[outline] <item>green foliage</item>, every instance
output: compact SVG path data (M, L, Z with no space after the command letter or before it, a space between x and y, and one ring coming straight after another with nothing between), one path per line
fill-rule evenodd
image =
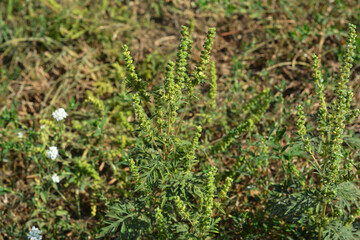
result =
M110 206L106 222L108 226L104 227L99 237L103 237L110 233L119 233L122 238L137 238L149 236L159 239L205 239L217 233L217 224L219 220L214 214L226 198L226 194L230 187L232 179L228 178L223 188L217 191L215 184L216 167L212 167L207 173L205 178L195 167L198 160L197 152L201 148L202 127L198 126L192 134L183 135L180 131L182 124L191 131L184 120L187 106L194 96L194 90L197 85L205 81L212 41L215 35L215 29L209 30L200 61L191 76L187 69L192 40L189 38L188 28L183 26L181 31L182 37L178 51L176 64L169 60L166 70L163 88L152 92L146 91L145 85L137 76L127 47L123 46L125 63L128 70L127 87L135 92L132 98L136 117L139 128L138 140L132 149L129 161L131 174L135 184L135 200L130 199L121 201ZM186 139L187 135L193 135L190 141ZM212 69L212 77L216 78L214 71ZM150 114L154 109L154 115Z
M32 212L27 216L22 217L23 225L17 227L15 223L20 219L10 218L14 209L8 208L2 213L7 224L3 226L1 221L0 233L5 233L12 237L21 238L28 232L27 228L35 225L42 229L48 238L63 237L72 232L74 238L95 237L96 228L89 232L87 224L79 223L74 226L69 220L76 218L80 218L84 215L91 214L94 218L99 212L96 206L103 206L107 200L105 194L107 186L99 170L99 163L105 162L112 167L114 177L124 179L120 177L125 172L116 168L119 164L117 156L121 154L121 149L108 149L98 144L109 140L114 135L113 128L108 128L106 123L111 117L102 101L89 93L86 103L90 103L96 106L94 111L76 117L70 113L70 118L77 118L73 131L71 132L68 119L59 121L47 119L40 120L41 127L35 125L28 127L19 120L14 106L1 114L0 121L1 129L0 134L1 162L1 168L9 167L11 162L17 160L20 165L16 178L24 174L34 179L27 187L15 190L14 186L8 187L0 186L0 195L7 194L7 197L16 198L16 204L23 203ZM51 146L56 146L59 152L57 159L48 159L47 152ZM91 196L90 206L84 212L83 199L87 195ZM76 108L79 104L72 100L67 107L67 111ZM60 183L54 182L54 174L59 175ZM13 150L17 152L17 156L12 155Z
M269 89L265 89L262 93L259 94L245 105L243 109L245 114L249 113L246 121L242 123L225 136L221 142L212 147L212 152L216 153L224 150L231 144L234 139L242 133L248 131L257 123L268 108L270 99L269 96ZM264 102L260 102L261 99Z
M324 92L325 88L319 66L318 56L313 55L313 75L316 87L316 93L319 103L317 115L317 126L308 131L305 114L301 105L297 107L297 126L302 148L306 151L311 171L306 175L292 174L292 181L274 191L272 201L273 213L291 222L298 223L305 227L305 233L308 237L322 239L355 239L359 237L360 231L354 224L359 207L360 193L355 180L357 174L355 170L356 165L353 160L354 154L343 144L345 137L347 119L354 119L359 113L358 109L351 110L351 106L353 95L347 84L349 80L355 48L354 44L356 35L354 25L350 24L346 48L338 75L335 84L334 98L331 103L327 103ZM299 146L299 142L294 142L294 148Z

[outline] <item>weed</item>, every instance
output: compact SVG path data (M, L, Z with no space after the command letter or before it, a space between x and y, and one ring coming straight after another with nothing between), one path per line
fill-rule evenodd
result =
M297 126L301 144L294 142L294 148L300 148L306 151L307 155L308 167L312 170L302 174L293 164L291 172L291 180L275 192L273 198L273 210L278 216L285 217L288 221L300 224L306 228L298 231L305 231L308 237L322 239L354 239L359 237L359 231L353 223L358 215L360 192L356 184L356 165L353 160L355 154L342 143L347 141L345 124L351 123L359 113L358 109L351 110L353 94L347 85L350 75L355 48L354 44L356 35L354 25L350 24L345 53L335 84L335 97L331 103L327 103L324 91L325 87L319 66L318 56L313 56L313 74L316 87L316 93L319 103L316 122L317 126L308 131L303 105L297 106Z

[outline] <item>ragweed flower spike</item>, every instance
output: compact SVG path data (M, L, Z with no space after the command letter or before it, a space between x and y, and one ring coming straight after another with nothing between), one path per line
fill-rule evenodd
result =
M327 109L326 100L324 92L324 87L322 75L320 69L319 61L318 56L314 54L312 58L313 58L313 76L316 86L316 93L320 102L319 115L319 121L318 119L319 127L319 131L322 136L323 140L327 134L328 125L327 122Z
M27 236L29 240L42 240L42 235L41 237L42 231L41 232L38 228L33 226L28 235Z
M142 106L141 107L141 102L140 97L138 93L136 93L133 97L133 99L135 111L136 114L139 122L140 128L146 136L147 138L147 140L152 139L153 135L153 130L152 125Z
M134 179L136 183L139 183L140 177L139 178L140 174L139 176L139 170L135 163L133 159L130 159L129 162L130 166L130 170Z
M207 176L207 184L205 192L204 201L205 213L202 219L201 220L202 227L204 230L209 228L210 226L211 220L211 216L213 212L214 200L214 191L216 190L215 183L215 177L217 170L217 168L213 166Z
M47 150L46 154L48 158L51 158L49 159L54 160L59 156L57 147L53 146L52 146L48 149L50 150Z
M184 83L186 79L190 79L189 78L187 71L187 65L188 65L187 61L188 61L191 50L191 46L192 42L191 38L190 38L188 29L186 26L182 26L182 29L181 33L182 37L180 41L180 45L178 47L178 51L176 63L176 73L177 75L175 79L175 83L177 84L179 89L181 89L184 87Z
M53 118L57 121L60 121L65 119L68 115L63 108L60 108L58 109L52 113Z
M105 107L103 101L102 101L98 98L92 95L93 94L89 91L88 93L87 91L88 97L85 101L85 103L89 103L89 102L93 104L100 113L102 118L104 117L105 113Z
M330 153L330 157L326 167L327 172L327 176L331 182L337 181L341 162L344 158L343 154L341 150L341 146L343 142L345 125L348 111L350 113L350 107L353 96L352 92L347 85L350 75L350 71L354 60L356 39L356 28L354 24L350 24L347 39L347 44L344 56L341 64L340 71L338 78L336 82L335 91L334 91L336 98L332 103L332 108L333 110L331 118L332 122L331 123L332 130L331 132Z
M206 79L206 75L204 73L206 70L209 63L211 48L212 50L213 39L215 38L216 30L215 28L210 28L207 35L207 38L203 45L204 50L202 52L200 57L201 59L200 63L195 69L193 73L193 78L192 87L196 86L202 82Z
M174 98L176 87L174 81L174 66L175 64L171 61L169 61L167 66L166 69L166 74L165 78L164 85L165 92L163 96L164 101L168 102Z
M156 214L155 215L157 223L157 224L161 238L162 239L168 239L166 238L165 225L165 221L164 217L162 213L162 211L159 207L155 209Z
M193 165L195 160L196 160L196 156L195 152L197 148L199 143L199 139L201 136L202 127L201 126L197 126L197 130L195 135L192 139L191 144L189 148L189 149L186 154L186 158L188 162L188 166L187 171L190 171L192 166Z
M315 158L313 148L311 145L311 143L309 137L307 136L306 123L306 119L303 106L302 105L298 105L296 108L297 112L296 114L298 118L296 124L298 130L297 132L298 134L301 138L304 145L305 150L309 153L312 158L313 162L312 162L318 169L316 170L321 171L321 169L322 169L317 159Z
M211 152L214 153L218 153L223 151L230 146L230 145L234 140L234 139L242 133L250 130L260 119L265 113L269 106L270 100L269 89L265 89L265 90L256 96L248 105L244 107L244 112L248 112L253 107L257 108L256 109L254 113L252 113L249 119L242 123L236 128L223 137L222 141L218 143L211 148Z
M184 203L180 198L181 197L177 196L175 198L175 204L181 217L185 219L189 219L190 217L190 215Z
M227 193L229 190L233 181L233 179L228 177L227 177L225 181L225 183L222 190L221 190L219 194L219 198L224 199L226 198Z
M132 88L138 92L143 99L149 100L150 96L148 92L145 90L146 84L142 79L138 77L135 70L135 66L134 66L132 57L131 57L129 49L127 45L125 45L122 47L124 62L125 60L125 64L128 74L126 80L126 84L127 88Z

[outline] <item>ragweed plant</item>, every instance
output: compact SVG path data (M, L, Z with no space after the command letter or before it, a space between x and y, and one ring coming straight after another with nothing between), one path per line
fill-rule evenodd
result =
M353 98L353 94L348 85L355 49L355 42L356 34L354 25L350 24L345 53L341 64L339 73L335 81L334 99L329 103L325 96L325 87L319 64L318 56L313 55L313 74L316 90L316 94L319 104L317 115L317 126L309 130L303 105L297 106L297 126L300 143L295 143L295 147L300 146L307 154L309 166L313 169L304 175L299 173L294 164L292 171L291 181L276 192L273 199L273 210L278 215L284 217L289 221L298 223L306 226L304 235L315 239L356 239L360 238L360 232L356 224L356 220L360 212L360 192L356 184L358 164L354 162L355 153L348 148L350 141L347 136L346 124L352 123L359 113L359 109L352 109L351 105Z
M201 140L203 133L203 126L187 124L186 116L190 107L189 105L197 96L196 87L207 79L210 54L215 33L215 28L210 28L203 46L203 50L199 62L191 75L188 67L192 41L188 32L188 28L183 26L181 33L182 37L179 46L176 62L169 61L166 68L165 79L162 86L149 92L147 84L137 74L127 45L123 47L124 59L128 72L126 83L127 87L133 92L132 98L138 129L138 135L135 145L127 155L130 171L135 184L135 192L130 199L119 201L110 206L105 226L99 237L103 237L111 233L116 233L124 238L133 239L143 237L159 239L206 239L214 235L217 231L217 223L219 219L215 213L222 209L221 205L227 199L226 195L231 185L232 179L227 177L223 186L217 189L216 172L216 167L204 170L205 174L197 172L196 164L199 160L199 150L211 151L203 146ZM216 79L215 66L213 63L210 71L212 84L210 92L211 106L214 109L216 102ZM187 135L181 131L182 127L187 129Z

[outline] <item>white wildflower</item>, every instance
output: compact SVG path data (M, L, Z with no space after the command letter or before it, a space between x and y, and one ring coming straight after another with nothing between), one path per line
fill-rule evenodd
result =
M27 236L29 240L41 240L42 238L41 233L42 235L42 231L41 231L36 227L33 226L28 235Z
M57 121L60 121L65 119L68 115L63 108L60 108L58 109L52 113L53 118Z
M60 181L60 180L59 176L55 173L52 177L52 181L55 183L59 183Z
M23 138L24 134L23 132L18 132L18 136L19 138Z
M42 125L41 124L40 129L44 129L46 126L47 125Z
M49 149L48 151L47 149L46 155L47 153L47 157L53 160L54 160L59 156L57 147L53 146L52 145Z

